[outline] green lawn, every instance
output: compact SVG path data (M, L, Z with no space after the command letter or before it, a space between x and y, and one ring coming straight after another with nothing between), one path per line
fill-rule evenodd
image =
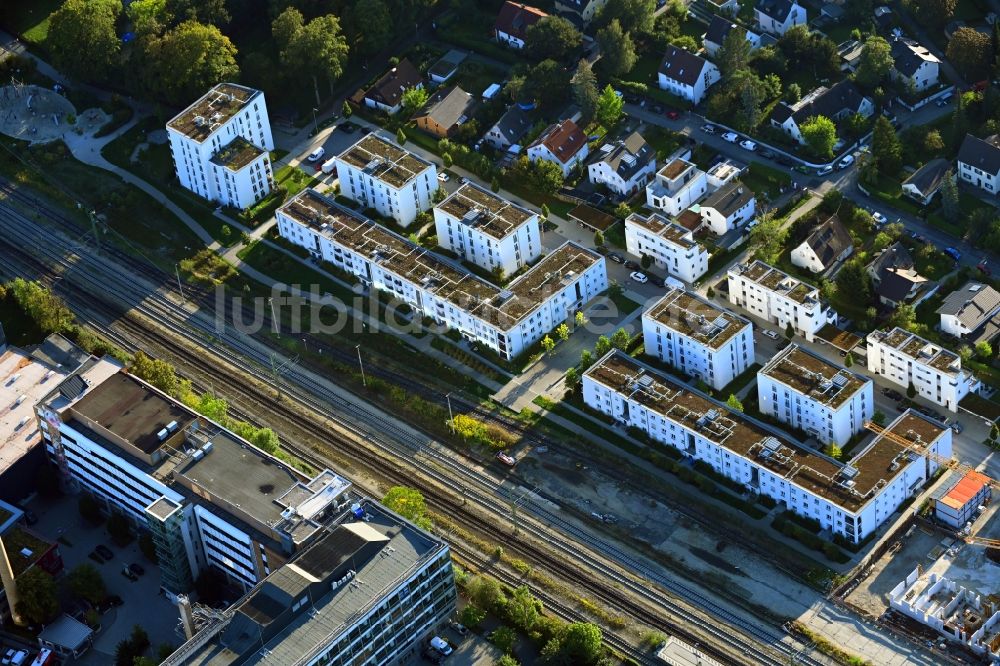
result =
M657 159L663 160L677 150L681 145L683 138L681 134L655 126L649 125L644 132L644 138L656 151Z
M351 290L283 253L258 240L238 252L238 257L247 264L274 279L290 285L299 285L302 290L309 291L310 285L316 285L324 293L329 293L350 303L355 295Z
M779 196L781 188L788 186L792 179L784 172L758 162L751 162L748 169L740 178L745 185L758 195L765 193L770 200Z
M902 194L901 181L885 174L880 174L877 182L873 184L865 182L863 187L870 192L872 197L882 201L888 205L916 216L921 216L926 209Z
M27 1L7 0L0 11L0 24L34 44L41 45L47 37L50 14L62 5L63 0L31 0Z

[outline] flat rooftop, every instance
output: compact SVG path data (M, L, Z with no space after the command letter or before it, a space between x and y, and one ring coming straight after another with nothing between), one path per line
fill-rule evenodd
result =
M795 344L791 344L776 354L764 367L760 373L791 388L798 393L812 400L835 410L872 382L824 359Z
M852 512L858 512L882 486L896 476L905 465L892 466L894 461L914 453L882 436L877 437L846 465L803 446L779 431L771 429L687 387L620 352L612 352L586 371L585 376L698 433L703 437L795 484ZM932 444L945 430L908 410L886 429L917 444ZM853 479L853 488L845 484Z
M729 272L743 277L799 303L819 302L819 294L817 288L799 280L776 268L760 260L756 260L749 264L740 264L730 268Z
M505 331L512 329L525 317L533 312L555 291L603 259L600 255L569 241L547 255L533 267L502 289L474 275L463 267L429 251L340 205L310 188L305 190L278 209L279 213L319 233L334 242L348 248L412 283L420 285L440 298L450 302L490 325Z
M414 179L432 164L420 158L374 132L363 137L357 142L339 155L337 159L365 172L395 189L400 189Z
M200 143L204 141L261 93L257 90L231 83L220 83L167 123L168 128L173 129Z
M718 350L739 332L751 324L748 320L734 313L716 306L696 294L671 286L662 298L645 311L643 316L665 326L714 350Z
M659 213L652 213L646 217L633 212L626 220L626 224L634 224L647 230L670 243L686 250L699 245L693 238L691 232L686 228L671 221Z
M692 163L683 159L677 158L663 166L657 173L658 176L669 180L673 180L688 170L696 166Z
M238 136L216 153L210 161L233 171L238 171L250 164L266 151L254 145L241 136Z
M956 376L962 372L961 359L958 355L942 347L899 327L887 331L876 330L869 334L869 340L875 340L888 347L895 349L915 362L929 366L944 374Z
M10 562L11 568L15 577L21 574L37 562L52 546L52 542L46 540L20 525L15 525L2 535L3 544Z
M526 222L537 215L532 212L468 181L435 207L441 211L465 224L478 230L500 241L515 232Z
M0 354L0 476L42 440L34 411L35 405L39 402L67 376L69 370L52 366L38 361L26 352L10 346Z

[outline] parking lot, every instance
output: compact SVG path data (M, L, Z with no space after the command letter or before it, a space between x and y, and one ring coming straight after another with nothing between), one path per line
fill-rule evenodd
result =
M141 625L148 635L154 651L161 644L179 645L183 638L174 632L178 622L178 610L159 591L160 580L158 567L147 561L141 553L135 540L123 548L116 545L109 536L104 525L91 526L80 516L77 497L68 496L52 501L36 498L28 507L37 514L39 521L32 529L47 537L60 540L59 549L65 564L64 574L83 562L93 564L102 574L109 595L119 595L124 604L101 615L101 626L91 649L74 663L101 666L113 663L116 644L129 636L134 625ZM133 583L122 574L123 566L133 562L141 565L146 572ZM112 552L112 560L99 564L87 556L99 545L103 545Z

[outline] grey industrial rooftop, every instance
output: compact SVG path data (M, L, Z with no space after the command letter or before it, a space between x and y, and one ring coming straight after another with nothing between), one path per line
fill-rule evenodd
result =
M225 622L207 641L188 655L184 662L193 666L221 666L246 662L251 655L255 664L281 666L297 663L328 645L350 621L385 596L402 578L442 552L446 545L371 502L364 501L361 505L367 515L364 521L340 523L267 578L227 614ZM311 611L294 614L288 612L296 601L307 595Z
M496 239L501 240L516 231L536 214L473 183L469 182L462 185L454 192L435 207L455 219Z
M751 324L748 320L730 311L717 307L695 293L671 286L662 298L646 310L643 316L663 325L712 349L718 350L740 331Z
M814 401L836 410L866 386L871 383L870 379L863 378L846 369L831 363L796 344L792 344L780 351L760 370L760 374L772 378Z
M395 189L400 189L433 165L375 133L371 133L365 136L341 153L337 159L367 173L374 178L383 182Z
M200 143L212 135L218 128L241 110L261 93L257 90L231 83L220 83L167 123L168 127L177 131Z

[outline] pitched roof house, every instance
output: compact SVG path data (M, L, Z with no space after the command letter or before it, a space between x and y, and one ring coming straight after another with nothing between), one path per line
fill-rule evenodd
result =
M738 180L732 180L727 182L706 197L700 204L700 212L703 220L715 234L720 236L731 230L748 222L754 217L756 209L755 193Z
M400 111L403 93L410 88L423 88L423 80L419 72L408 59L404 58L375 82L372 86L365 90L359 90L350 100L359 106L363 105L392 114Z
M729 32L735 29L743 30L752 50L759 48L761 39L759 35L736 24L730 18L718 15L714 15L706 31L702 36L704 49L709 56L715 56Z
M853 241L848 231L837 215L833 215L820 225L799 245L792 250L791 255L792 264L809 270L814 273L821 273L850 256L853 252Z
M614 193L623 197L633 194L644 186L656 169L655 152L638 132L634 132L627 137L605 144L591 158L588 164L588 177L591 183L605 185Z
M918 92L938 84L940 60L925 47L913 40L901 37L894 37L891 42L891 54L894 60L893 77L912 85Z
M474 112L478 105L477 97L456 86L437 91L428 101L423 108L415 117L415 121L418 128L436 137L443 138L452 136L459 127L472 118Z
M524 47L528 28L535 24L543 18L548 17L547 13L537 8L507 0L502 6L495 21L494 32L496 40L502 44L519 49Z
M658 83L660 88L668 91L696 105L700 103L704 97L708 87L720 80L720 72L714 64L704 58L672 45L667 48L658 73Z
M566 119L548 127L528 148L527 153L528 157L533 160L540 159L551 161L559 165L567 177L574 166L585 159L589 153L586 136L573 120Z
M774 34L782 35L795 25L804 25L807 21L807 10L794 0L757 0L754 8L756 20L761 31Z
M866 268L874 283L876 295L881 303L890 307L913 300L922 293L921 300L934 292L938 286L917 273L911 253L901 243L897 242L878 253Z
M846 79L829 88L820 87L793 105L781 102L775 107L770 120L771 124L783 130L798 142L804 144L800 129L801 124L813 116L824 116L834 121L839 121L856 113L869 118L874 112L874 101L863 95L853 82Z
M993 135L982 140L968 133L957 155L958 176L961 180L993 194L1000 192L1000 137Z
M974 282L969 282L947 296L936 312L940 315L940 326L942 331L956 337L964 337L974 344L984 340L989 342L1000 333L1000 292L985 284Z
M521 139L532 125L529 113L516 104L511 106L485 134L483 140L490 145L499 150L507 150Z
M938 191L947 173L951 168L950 162L942 158L937 158L929 161L907 178L902 184L902 192L923 205L927 205Z

